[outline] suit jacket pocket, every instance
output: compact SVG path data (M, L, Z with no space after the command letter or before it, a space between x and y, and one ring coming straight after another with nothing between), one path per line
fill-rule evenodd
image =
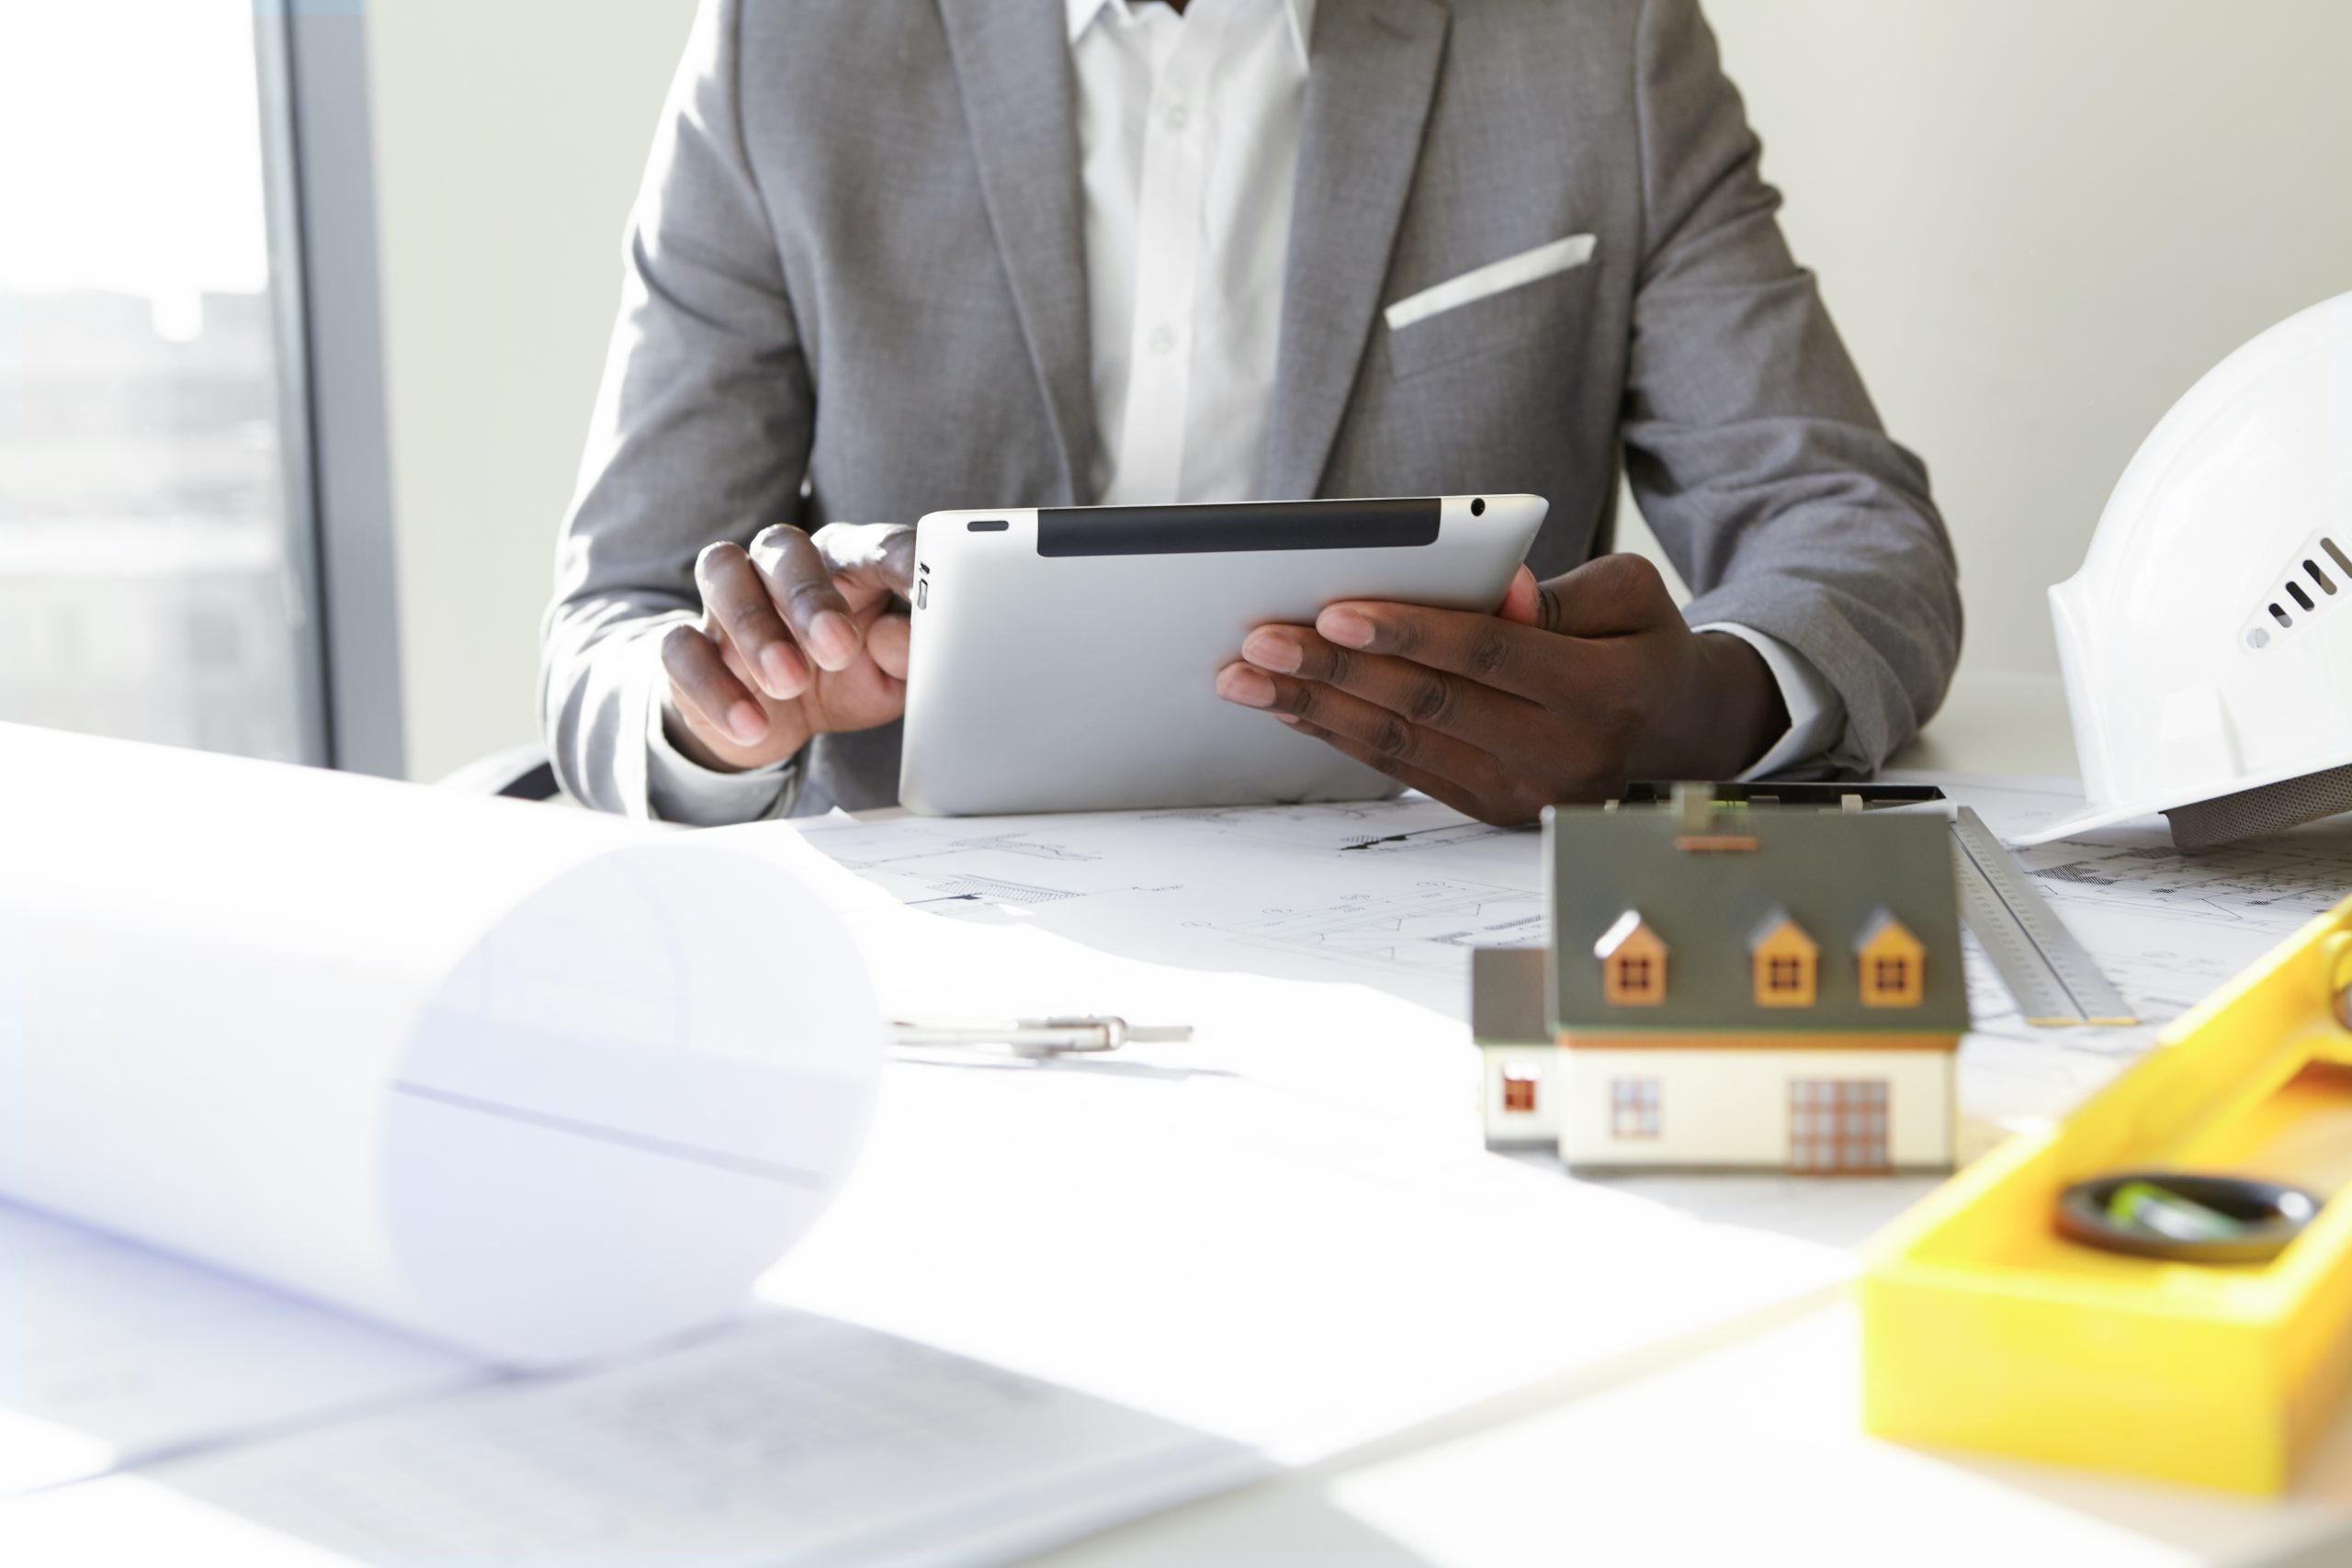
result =
M1556 316L1560 291L1555 280L1588 264L1595 247L1592 234L1578 234L1481 266L1391 304L1385 310L1394 374L1401 378L1497 350L1533 334Z

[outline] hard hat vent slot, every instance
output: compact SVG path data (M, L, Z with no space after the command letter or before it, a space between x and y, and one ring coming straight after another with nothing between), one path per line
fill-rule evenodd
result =
M2243 649L2258 653L2271 646L2274 636L2270 623L2281 631L2298 627L2298 611L2306 619L2321 612L2336 608L2339 602L2352 602L2352 557L2333 536L2317 533L2309 539L2281 578L2277 595L2251 615L2240 633ZM2323 562L2333 562L2334 572Z

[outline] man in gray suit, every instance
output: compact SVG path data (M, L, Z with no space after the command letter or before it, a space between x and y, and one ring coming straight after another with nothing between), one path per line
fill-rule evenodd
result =
M544 634L544 707L560 777L592 806L703 824L892 800L906 667L907 521L936 508L1515 491L1548 496L1550 517L1509 598L1492 616L1362 604L1251 635L1216 689L1482 818L1525 821L1547 803L1608 796L1628 778L1871 771L1936 708L1956 660L1961 619L1952 557L1918 461L1886 437L1808 276L1788 254L1741 105L1692 0L707 0L673 94L630 234L626 299ZM1621 470L1697 597L1679 611L1645 562L1604 554Z

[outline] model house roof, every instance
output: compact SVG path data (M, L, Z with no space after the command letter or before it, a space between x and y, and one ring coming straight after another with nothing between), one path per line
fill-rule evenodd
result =
M1592 945L1592 953L1597 958L1608 958L1622 949L1645 928L1638 909L1627 908ZM1651 942L1646 945L1652 950L1664 950L1664 943L1651 932Z
M1472 952L1472 1031L1475 1041L1481 1045L1550 1044L1553 1041L1545 978L1547 953L1539 948L1479 948Z
M1968 1014L1948 823L1935 815L1715 806L1699 823L1677 809L1558 807L1546 813L1553 932L1559 958L1551 975L1551 1021L1561 1032L1619 1034L1736 1031L1957 1035L1967 1029ZM1661 999L1638 1009L1611 1004L1603 995L1605 958L1589 956L1620 925L1651 931L1669 953ZM1792 922L1818 950L1815 996L1802 1009L1758 1006L1754 976L1755 946L1783 922ZM1920 944L1921 994L1916 1008L1865 1007L1857 953L1891 925L1898 924Z
M1817 950L1818 941L1789 914L1784 905L1776 904L1748 930L1747 949L1753 953L1785 932L1798 945Z

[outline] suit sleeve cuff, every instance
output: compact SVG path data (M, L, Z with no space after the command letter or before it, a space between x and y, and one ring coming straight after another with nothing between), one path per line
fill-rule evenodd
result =
M653 817L662 821L695 827L725 826L788 815L797 793L800 773L795 758L744 772L723 772L706 767L682 753L667 736L658 688L646 708L647 799Z
M1771 776L1826 753L1840 737L1844 727L1844 709L1838 695L1812 663L1779 639L1747 626L1729 622L1714 622L1693 627L1695 633L1719 632L1736 637L1757 650L1773 676L1791 720L1788 729L1739 778L1744 781Z

